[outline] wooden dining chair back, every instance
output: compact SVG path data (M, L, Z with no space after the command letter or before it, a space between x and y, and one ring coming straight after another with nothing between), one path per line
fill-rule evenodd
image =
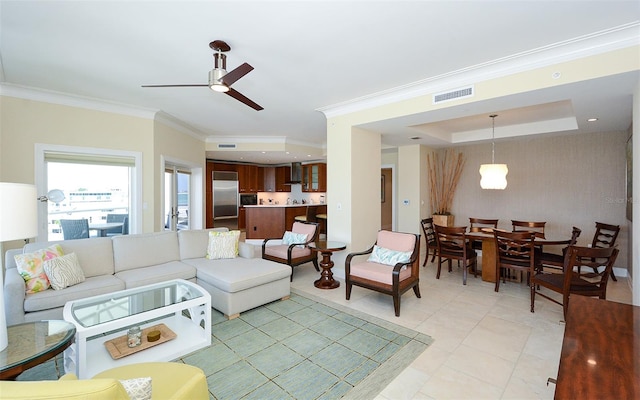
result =
M472 233L482 232L487 233L486 230L489 229L497 229L499 219L493 219L473 218L469 217L469 232ZM482 240L473 240L471 243L473 249L478 250L482 250Z
M88 221L87 219L61 219L59 221L63 232L63 236L64 240L71 240L76 239L89 238L90 236Z
M426 253L424 261L422 265L423 267L426 266L430 253L432 255L431 263L433 263L437 254L437 244L433 221L433 218L427 218L421 220L421 224L423 235L425 239L426 245Z
M532 295L531 300L531 312L534 312L535 296L537 294L553 302L562 306L565 318L569 301L571 295L582 295L606 299L607 283L619 251L616 247L602 248L571 246L567 250L562 273L547 273L539 272L531 278ZM562 303L541 291L543 287L562 294ZM601 272L587 272L581 271L581 267L594 268L602 265L606 266Z
M516 220L512 220L512 232L518 232L525 231L534 232L535 236L544 239L545 237L545 231L544 233L546 222L521 221Z
M595 231L591 246L593 248L607 248L616 246L616 241L620 231L620 225L614 225L598 222L596 222L596 231ZM618 281L612 269L611 273L611 277L614 281ZM597 272L597 267L595 267L593 272Z
M440 277L442 263L447 262L449 272L452 272L452 261L456 260L459 266L462 265L463 269L463 285L466 285L467 279L467 269L472 268L474 273L474 277L477 277L477 253L471 246L471 242L466 236L467 227L446 227L436 225L435 230L438 249L438 261L436 277L438 280Z
M496 276L495 291L499 292L500 276L505 283L508 270L512 270L526 273L527 277L527 282L529 282L529 277L535 273L535 248L534 243L535 235L532 231L510 232L497 229L493 231L496 251Z
M351 291L353 285L376 291L393 297L394 310L396 317L400 317L400 302L402 294L412 288L417 298L421 297L419 287L419 269L420 235L416 234L381 230L377 233L377 239L374 245L367 250L348 254L345 263L346 300L350 300Z
M297 221L293 223L291 232L285 232L283 238L265 238L262 245L262 258L268 260L289 265L292 270L290 280L292 281L294 267L308 262L312 262L316 270L319 271L318 258L317 252L310 249L308 244L318 240L319 232L319 224L314 222L301 222ZM282 240L281 244L272 244L277 240Z
M562 249L562 254L553 253L547 252L542 251L537 258L537 263L540 268L549 268L558 270L562 271L563 268L565 255L568 247L576 245L578 239L581 233L581 229L574 227L572 229L572 235L567 244L567 246Z

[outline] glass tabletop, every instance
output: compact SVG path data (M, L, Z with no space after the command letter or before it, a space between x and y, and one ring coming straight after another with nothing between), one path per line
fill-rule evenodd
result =
M171 281L118 292L76 301L72 304L71 312L77 323L84 327L89 327L137 314L201 297L203 293L184 281Z
M46 320L9 326L7 330L8 338L8 347L0 353L0 371L4 371L29 362L50 352L60 352L59 348L64 347L71 341L75 334L76 330L73 324L60 320Z
M317 240L319 241L309 243L309 247L322 251L335 251L344 250L346 247L346 243L342 242L335 241L331 241Z

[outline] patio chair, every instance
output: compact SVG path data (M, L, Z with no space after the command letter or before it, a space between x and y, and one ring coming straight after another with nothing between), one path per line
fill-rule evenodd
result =
M393 296L394 309L396 317L400 317L400 300L403 293L412 288L417 298L421 297L419 289L419 263L420 235L382 230L378 232L377 239L374 245L366 251L351 253L346 258L345 265L346 299L350 299L352 286L355 285ZM369 255L369 259L353 259L357 256Z
M63 233L64 240L69 240L86 238L90 238L88 220L86 219L62 219L59 220Z
M106 222L109 223L123 222L123 228L118 227L109 229L105 231L106 236L110 236L119 235L123 234L125 220L126 220L129 214L119 214L109 213L106 217Z

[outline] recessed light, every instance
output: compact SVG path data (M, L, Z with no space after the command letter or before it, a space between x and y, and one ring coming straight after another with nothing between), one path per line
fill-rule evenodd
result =
M598 118L591 118L587 119L587 122L593 122L598 121Z

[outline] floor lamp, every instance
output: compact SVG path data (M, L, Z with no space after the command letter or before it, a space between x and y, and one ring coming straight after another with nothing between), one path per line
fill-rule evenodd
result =
M37 200L36 188L34 185L15 183L8 183L0 182L0 243L13 240L26 239L37 236ZM8 344L7 328L6 323L4 301L4 282L3 284L4 271L0 271L0 351L4 350Z

